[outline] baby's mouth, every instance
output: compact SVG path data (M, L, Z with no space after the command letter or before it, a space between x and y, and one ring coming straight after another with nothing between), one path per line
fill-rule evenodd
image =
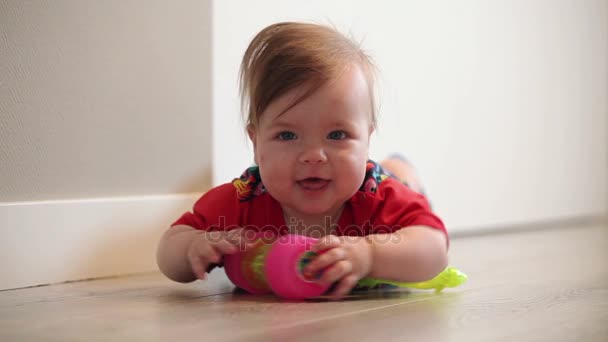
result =
M297 181L297 184L304 189L310 191L316 191L324 189L330 182L330 180L315 177L312 177L303 179Z

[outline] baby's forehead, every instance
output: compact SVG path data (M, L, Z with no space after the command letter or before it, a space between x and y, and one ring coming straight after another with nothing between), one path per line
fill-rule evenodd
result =
M318 130L343 128L344 129L358 127L363 125L371 127L371 116L362 112L334 111L319 112L311 114L300 108L296 108L277 115L267 120L262 119L261 128L272 129L304 129L312 131Z
M263 121L280 122L287 120L292 121L306 118L313 113L328 117L329 120L338 121L350 121L355 113L366 112L372 121L373 109L373 104L366 80L356 69L337 78L328 80L321 85L314 88L309 84L294 88L270 102L260 117Z

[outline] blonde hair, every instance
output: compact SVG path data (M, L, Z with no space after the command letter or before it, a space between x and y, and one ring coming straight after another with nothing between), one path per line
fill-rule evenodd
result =
M349 66L356 65L360 66L366 78L369 91L371 109L370 124L375 128L377 119L374 96L374 68L371 58L362 50L360 46L334 29L326 26L308 23L282 22L268 26L258 33L250 43L243 57L240 69L240 90L242 111L246 116L246 125L257 127L261 114L266 110L270 103L296 87L305 85L307 90L292 103L288 109L298 104L330 80L335 79Z

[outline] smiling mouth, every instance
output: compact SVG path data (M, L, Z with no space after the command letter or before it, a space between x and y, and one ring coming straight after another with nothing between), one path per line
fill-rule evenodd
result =
M318 191L324 189L330 182L330 180L320 178L312 177L311 178L307 178L297 181L297 184L305 190L310 191Z

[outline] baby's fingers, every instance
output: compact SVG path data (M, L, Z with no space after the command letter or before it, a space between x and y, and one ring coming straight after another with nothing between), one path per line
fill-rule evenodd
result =
M323 270L327 267L332 265L346 258L346 252L343 248L337 247L339 248L334 248L324 253L317 256L305 267L304 272L306 276L312 276L318 272Z
M354 274L350 274L342 279L338 284L335 289L330 295L331 300L336 300L340 299L350 293L356 284L358 280Z
M222 255L229 254L233 254L239 251L239 245L235 244L232 242L225 240L221 240L212 244L213 248Z
M328 235L318 240L315 244L311 246L311 251L316 253L320 253L322 251L330 249L337 247L339 247L342 243L341 239L338 236L334 235Z
M234 229L230 231L218 232L211 232L207 233L207 239L212 246L222 255L227 254L233 254L240 250L244 250L250 246L254 242L248 240L244 229L240 228L238 229Z
M353 271L353 266L351 262L346 260L341 261L337 262L330 267L324 271L319 281L321 284L330 285L344 278L348 275Z
M189 258L189 260L193 274L199 279L204 280L208 277L206 275L206 271L208 264L209 263L202 261L204 260L200 257L194 256L191 258Z
M203 240L198 240L193 243L188 250L187 257L191 267L192 271L198 279L206 279L206 269L210 263L219 263L221 257L210 244Z
M217 252L213 245L208 241L204 239L198 239L193 242L188 251L188 257L191 262L196 258L202 258L206 261L212 263L219 263L221 259L221 254Z

